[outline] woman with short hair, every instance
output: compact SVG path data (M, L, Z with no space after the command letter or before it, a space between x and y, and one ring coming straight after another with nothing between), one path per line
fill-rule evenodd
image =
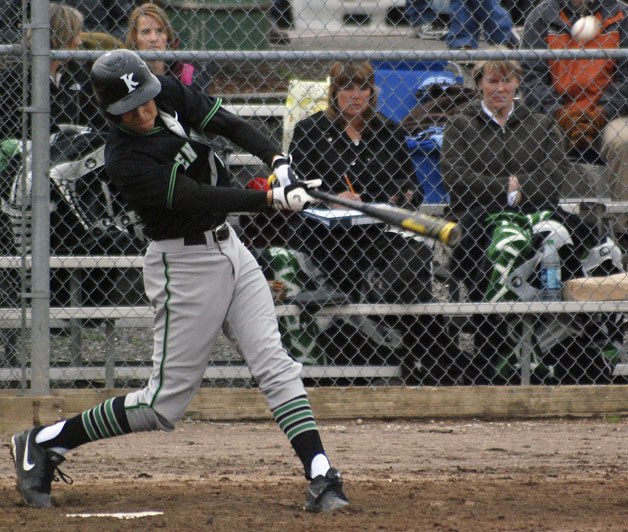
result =
M551 117L534 113L521 101L515 99L523 72L516 62L505 60L492 60L476 64L472 75L480 96L447 121L444 131L441 170L450 193L452 211L460 218L470 210L497 211L515 205L528 211L557 207L561 184L573 169L564 149L564 138Z

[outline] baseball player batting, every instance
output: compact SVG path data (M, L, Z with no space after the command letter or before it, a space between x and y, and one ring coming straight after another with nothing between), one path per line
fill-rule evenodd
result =
M101 109L111 124L105 152L105 169L129 205L142 217L150 243L145 254L143 274L147 295L155 309L153 371L148 383L140 390L108 400L72 418L49 426L32 428L11 437L11 450L17 474L17 486L26 504L42 508L51 506L51 482L67 451L92 441L142 431L173 431L201 383L217 335L222 329L240 351L279 425L303 464L305 476L310 481L306 494L305 509L313 512L336 510L347 506L340 473L329 464L300 374L302 368L282 347L271 293L260 267L226 221L226 214L235 211L263 212L270 208L298 211L312 201L307 188L316 184L292 184L293 171L276 146L250 125L222 108L221 100L194 91L172 78L153 75L143 60L130 50L114 50L96 59L91 72L91 81ZM220 134L267 163L279 178L280 186L267 192L230 188L226 169L203 138L204 134Z

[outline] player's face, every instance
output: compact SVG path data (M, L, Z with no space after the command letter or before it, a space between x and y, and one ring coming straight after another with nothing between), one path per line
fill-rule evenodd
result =
M150 16L143 15L138 17L137 26L136 46L138 50L143 51L147 50L162 51L166 50L167 46L167 33L165 29L157 20Z
M157 108L154 100L151 100L128 112L121 115L121 122L126 128L136 133L143 134L150 132L153 129L157 115Z
M371 95L371 89L367 86L362 87L354 85L338 90L336 97L337 104L339 110L345 118L350 119L354 117L359 116L367 110Z
M505 73L497 71L485 72L479 83L479 88L486 106L497 115L507 113L513 108L514 98L520 82L515 73Z

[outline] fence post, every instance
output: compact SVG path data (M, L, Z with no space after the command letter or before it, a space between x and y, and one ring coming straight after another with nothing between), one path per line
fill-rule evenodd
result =
M32 300L31 390L34 395L47 395L50 390L50 311L49 265L50 243L49 206L50 199L49 176L50 157L49 153L50 139L50 89L49 85L50 67L50 41L49 0L43 0L31 3L32 15L31 22L32 42L31 106L25 109L31 113L32 133L32 204L33 220L32 249L32 284L30 296Z
M521 366L521 386L529 386L531 377L532 345L534 329L534 316L524 314L522 318L521 347L521 358L520 362Z

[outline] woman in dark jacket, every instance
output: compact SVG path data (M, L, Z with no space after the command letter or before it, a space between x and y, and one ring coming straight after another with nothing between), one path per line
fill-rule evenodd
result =
M84 66L75 61L64 62L53 59L50 63L50 111L51 131L56 132L60 125L67 124L82 126L89 126L95 129L101 128L105 122L94 101L87 71ZM3 111L0 115L0 140L22 137L22 120L24 101L28 101L28 95L23 95L23 65L20 60L1 61L0 72L0 101L4 103ZM83 15L77 10L69 6L50 2L50 49L55 50L65 49L76 50L82 45L81 34L83 27Z
M520 67L511 61L490 61L476 67L473 77L482 97L471 103L458 114L450 118L444 129L441 171L450 193L452 212L459 218L471 211L497 212L514 205L528 212L556 208L563 183L573 172L573 164L568 160L564 147L564 138L551 117L531 112L523 103L514 99L522 77ZM518 192L517 198L512 197L514 190Z
M291 156L300 176L305 179L320 178L326 187L343 196L364 201L388 202L401 206L407 203L419 207L423 194L414 174L414 167L409 153L405 146L405 132L396 124L377 113L377 96L374 81L374 71L369 63L347 63L335 62L330 71L331 82L327 110L318 112L296 124L290 149Z
M414 166L405 144L405 133L399 126L377 113L377 94L372 66L367 62L336 62L331 66L327 109L296 123L290 149L294 169L299 177L304 179L321 178L324 186L340 196L355 200L418 208L423 198L422 190L416 178ZM303 250L313 255L331 285L347 293L356 301L379 303L416 303L432 301L431 271L432 249L426 242L387 231L383 224L330 228L304 218L300 228L300 244ZM427 316L391 316L379 319L379 325L396 330L402 341L394 353L400 356L407 382L438 382L448 366L440 352L439 339L443 339L443 330L438 318ZM379 350L379 360L369 359L353 337L343 351L348 354L352 346L365 363L377 363L388 354Z

